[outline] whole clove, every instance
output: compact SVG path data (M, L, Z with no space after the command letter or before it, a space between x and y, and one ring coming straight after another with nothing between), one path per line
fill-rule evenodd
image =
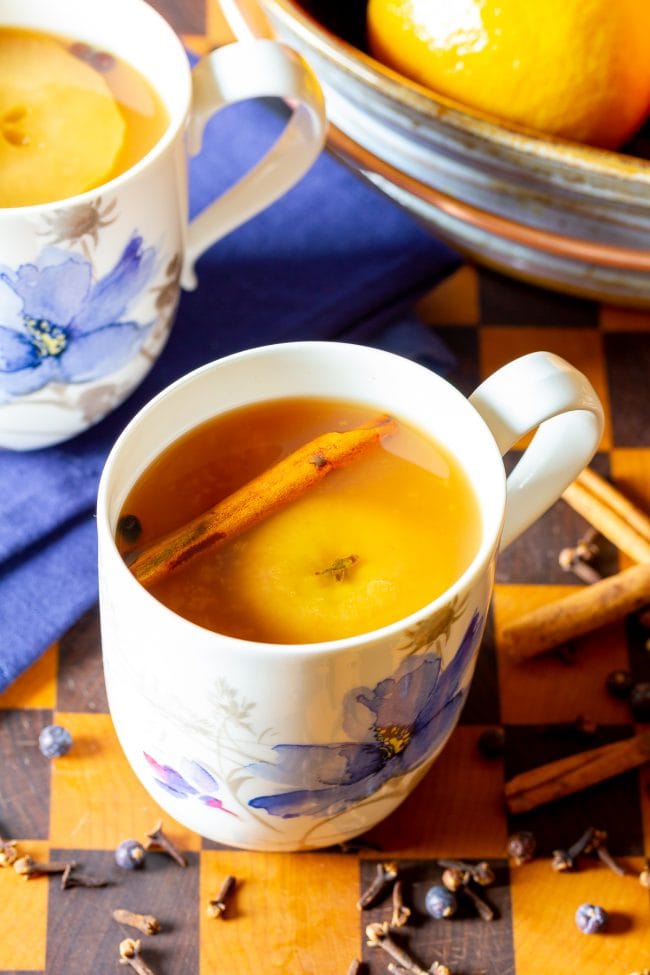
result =
M420 966L408 952L397 944L391 936L389 922L377 922L367 925L366 930L367 944L371 947L380 947L396 962L398 966L411 975L430 975L431 971L436 971L438 975L451 975L448 968L439 962L435 962L436 968L431 967L428 972Z
M228 875L223 882L216 898L209 901L207 912L211 918L219 918L223 916L226 910L228 899L234 890L236 883L236 878L232 875Z
M143 914L135 913L127 909L118 908L113 910L112 915L113 919L117 922L129 926L134 927L146 935L152 936L161 931L160 923L155 916L148 914Z
M378 862L376 868L376 873L374 878L368 887L362 894L357 903L357 907L361 910L370 907L387 889L398 877L398 865L394 862Z
M579 856L584 853L593 841L596 832L593 827L589 827L579 838L575 843L570 846L567 850L559 849L553 851L551 859L551 868L557 872L562 872L573 870L576 865L576 861Z
M536 840L533 834L529 831L522 830L511 835L508 841L507 851L509 856L516 866L520 866L531 861L534 856L536 848Z
M392 914L390 924L390 928L399 928L407 924L411 914L410 908L404 903L402 881L397 879L393 887L392 898Z
M187 860L164 832L162 826L162 821L159 821L156 825L153 830L146 834L147 840L144 848L148 851L153 851L166 853L172 859L181 867L187 867Z
M58 874L64 874L67 869L71 869L76 865L74 861L64 862L37 862L30 855L26 855L15 860L13 866L16 873L29 879L36 876Z
M119 944L120 965L128 965L139 975L155 975L151 968L141 959L141 944L140 940L126 939Z

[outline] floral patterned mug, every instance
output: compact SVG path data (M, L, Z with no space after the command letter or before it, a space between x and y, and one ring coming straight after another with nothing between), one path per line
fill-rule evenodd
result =
M345 841L364 831L393 811L427 772L455 726L467 694L489 606L497 553L543 513L589 461L600 441L603 419L601 404L586 378L561 358L541 351L516 360L489 377L468 400L446 381L410 360L381 351L342 343L299 342L254 349L211 363L176 382L150 402L129 424L113 448L102 475L98 500L99 573L102 644L110 710L119 739L137 776L165 810L200 835L233 846L263 850L303 850ZM445 593L405 619L363 635L305 646L254 643L224 636L192 624L161 604L135 580L119 553L114 539L119 512L135 480L163 449L193 426L228 409L287 396L327 397L362 403L392 414L432 437L452 454L472 483L481 513L482 535L474 561ZM537 432L507 481L501 456L525 433L538 426Z
M116 0L100 5L81 0L6 0L2 6L2 26L50 32L111 53L136 68L161 98L170 122L153 150L123 174L78 196L47 204L0 208L0 446L15 449L39 448L63 441L86 429L116 407L139 384L163 348L173 321L180 286L194 288L193 263L207 247L274 201L302 177L323 147L326 125L321 91L311 70L299 56L278 42L263 40L226 45L203 58L192 71L179 39L163 18L142 0ZM229 103L260 96L285 98L294 109L281 136L259 163L187 226L186 135L192 152L199 151L202 129L211 116Z

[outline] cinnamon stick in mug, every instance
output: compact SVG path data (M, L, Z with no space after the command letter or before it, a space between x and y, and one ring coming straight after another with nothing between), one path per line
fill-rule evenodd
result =
M397 422L389 415L381 415L368 424L341 432L330 432L316 437L185 525L166 535L140 552L130 564L130 570L142 585L150 586L197 554L212 546L241 534L283 506L296 499L334 470L348 465L374 445L397 430Z

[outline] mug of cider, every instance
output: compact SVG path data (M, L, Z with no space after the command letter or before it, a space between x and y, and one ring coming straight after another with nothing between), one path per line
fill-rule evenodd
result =
M321 91L313 73L300 56L279 42L264 40L229 44L205 56L192 71L181 42L167 22L142 0L112 0L104 5L77 0L4 0L0 14L0 447L29 450L66 440L100 420L138 385L161 352L173 321L180 287L195 287L193 263L210 245L274 201L302 177L322 148L326 125ZM203 128L213 114L233 102L262 96L284 98L293 110L280 137L263 158L230 189L188 223L186 154L199 152Z
M137 776L166 811L201 836L237 847L262 850L302 850L343 842L366 830L394 810L426 773L452 732L466 698L490 602L497 554L550 506L590 459L601 437L603 413L588 379L558 356L540 351L516 360L489 377L468 400L435 373L395 354L343 343L299 342L248 350L202 367L164 390L135 417L116 442L102 474L98 499L99 574L102 647L110 710L120 742ZM502 457L524 433L538 429L507 480Z

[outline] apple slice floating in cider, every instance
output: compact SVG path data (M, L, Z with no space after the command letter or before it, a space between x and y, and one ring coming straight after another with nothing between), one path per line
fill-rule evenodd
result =
M99 185L110 176L124 140L125 121L104 77L92 67L69 52L62 41L17 30L8 32L3 38L0 71L0 206L8 207L42 203L67 198Z

